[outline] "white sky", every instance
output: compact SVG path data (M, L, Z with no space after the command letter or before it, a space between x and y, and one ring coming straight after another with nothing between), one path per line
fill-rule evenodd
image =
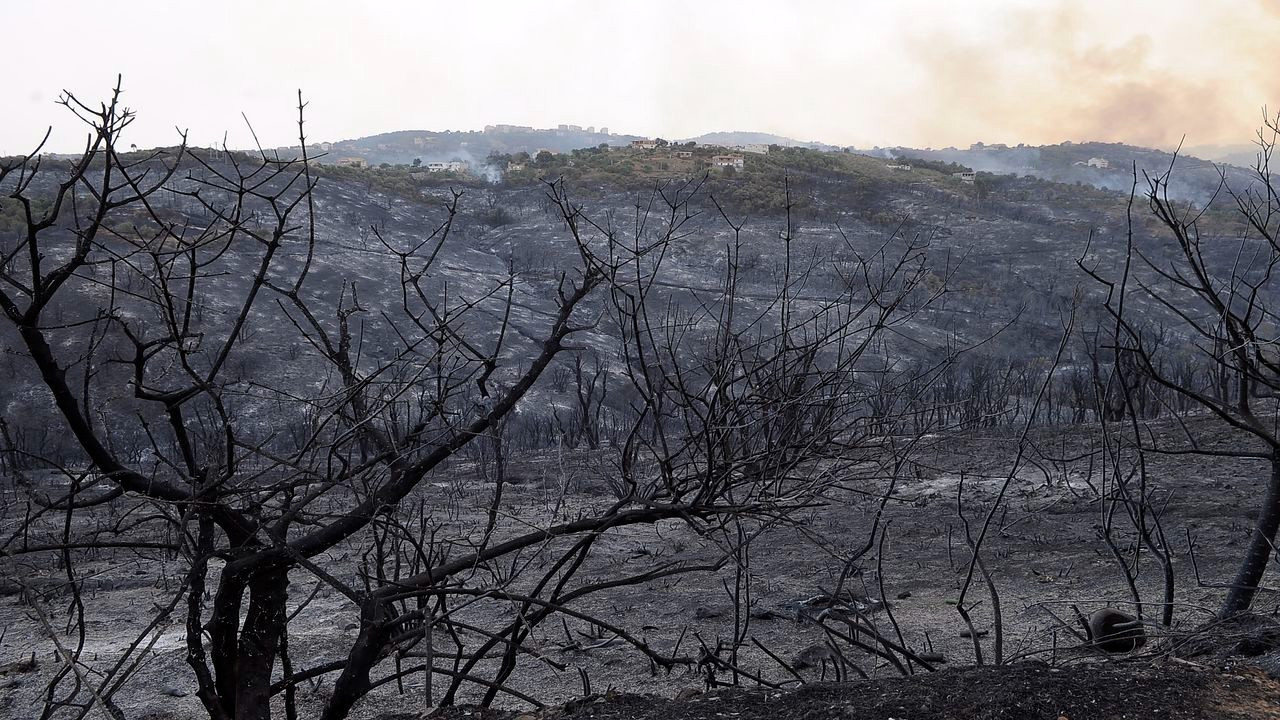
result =
M55 101L63 88L94 102L104 99L120 73L124 76L125 104L140 113L126 140L142 147L174 143L177 127L189 129L192 143L206 145L227 135L233 148L251 145L241 113L248 115L265 146L296 143L296 91L307 97L309 140L336 140L401 129L479 129L487 123L607 125L612 131L677 138L718 130L758 130L838 144L944 146L976 142L1038 143L1096 139L1150 145L1248 143L1267 106L1280 109L1280 0L698 0L629 2L598 0L471 0L403 2L0 0L8 71L0 88L0 154L26 153L51 124L56 130L49 150L74 151L84 133Z

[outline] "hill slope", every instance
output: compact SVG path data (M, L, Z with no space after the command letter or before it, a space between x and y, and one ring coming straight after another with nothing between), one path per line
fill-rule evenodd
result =
M1136 167L1140 191L1146 186L1143 174L1155 175L1167 172L1175 161L1175 156L1168 152L1118 143L1087 142L1039 146L973 145L968 148L923 149L902 147L880 149L871 153L882 157L912 158L955 163L980 171L996 174L1028 175L1060 183L1080 183L1127 193L1132 186ZM1176 157L1176 171L1170 191L1185 199L1203 202L1216 190L1223 176L1235 187L1242 187L1252 179L1250 171L1241 167L1215 163L1182 153Z

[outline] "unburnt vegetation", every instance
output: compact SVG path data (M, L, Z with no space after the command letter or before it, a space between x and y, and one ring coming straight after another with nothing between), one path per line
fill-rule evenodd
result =
M783 688L817 679L930 672L945 663L1084 662L1117 653L1171 655L1206 621L1233 621L1261 602L1280 513L1273 270L1279 205L1264 153L1252 184L1222 187L1232 214L1170 200L1167 175L1137 178L1128 196L1005 178L970 187L928 168L909 182L871 158L780 147L736 173L673 172L602 148L540 158L498 186L409 182L396 171L319 168L310 160L186 147L123 153L132 116L117 94L98 107L63 97L91 133L83 155L68 161L32 154L0 161L0 299L5 389L0 421L6 635L22 650L3 671L42 717L143 717L170 695L211 718L356 717L408 704L413 711L457 704L540 706L630 681ZM1220 469L1270 479L1261 489L1213 484ZM1192 457L1205 474L1166 477ZM308 147L299 99L299 147Z

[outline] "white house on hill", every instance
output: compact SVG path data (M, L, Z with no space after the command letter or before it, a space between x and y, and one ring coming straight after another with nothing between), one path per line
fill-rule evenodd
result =
M714 167L732 167L736 169L742 169L745 163L743 155L716 155L711 158L711 162Z

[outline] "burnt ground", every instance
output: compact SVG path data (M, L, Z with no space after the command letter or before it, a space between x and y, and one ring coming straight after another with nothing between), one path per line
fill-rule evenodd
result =
M1055 667L1035 661L1008 666L963 668L916 676L843 683L814 683L792 692L726 689L674 699L638 694L605 694L534 713L498 712L460 706L433 716L449 720L563 720L591 718L595 720L725 720L816 720L830 718L868 720L1099 720L1158 718L1166 720L1232 720L1280 718L1280 684L1251 668L1217 668L1185 663L1135 664L1116 663Z
M1149 553L1140 558L1137 583L1151 640L1135 663L1095 667L1098 653L1081 649L1071 630L1072 604L1085 613L1106 605L1134 610L1131 593L1100 534L1101 462L1086 457L1099 443L1096 426L1039 429L995 519L983 551L1002 602L1005 662L1032 659L1065 669L1055 673L1040 665L966 670L977 658L954 605L967 561L958 507L976 525L999 490L1016 446L1016 430L992 430L930 438L921 448L886 509L889 538L861 560L853 589L870 601L887 600L893 615L873 614L886 633L896 621L910 649L945 656L944 672L901 682L890 665L852 651L847 658L872 680L841 687L814 684L784 703L771 692L749 693L739 702L765 704L771 716L789 718L855 703L852 718L1057 717L1229 717L1231 697L1255 704L1235 717L1260 717L1276 697L1270 685L1254 685L1252 672L1210 673L1163 660L1192 632L1212 619L1234 564L1246 541L1266 477L1265 463L1217 458L1152 455L1147 462L1154 501L1159 503L1174 573L1176 613L1170 628L1157 625L1161 573ZM802 603L834 585L845 553L864 544L883 486L867 480L752 545L749 638L791 663L827 638L818 625L803 620ZM594 691L624 694L587 712L640 712L629 692L668 698L705 686L705 675L692 666L654 675L639 653L571 619L547 624L529 639L530 648L566 666L558 671L531 658L520 664L509 685L555 707L582 697L584 673ZM65 576L46 556L0 557L0 668L35 655L37 667L0 673L0 718L28 718L58 664L37 609L59 630L66 621ZM698 640L712 647L734 633L734 611L724 587L734 579L732 564L719 572L658 581L584 598L577 608L622 625L665 653L696 654ZM109 668L171 593L184 564L166 556L102 552L80 569L86 593L85 661L96 671ZM563 454L514 461L504 496L502 530L515 532L532 518L570 517L612 499L606 483L610 466L598 456ZM171 720L202 716L185 656L183 625L176 617L144 637L151 648L134 679L115 697L130 717ZM289 588L295 606L316 594L289 630L295 666L310 666L345 654L354 638L358 609L302 572ZM719 551L685 526L674 524L653 528L627 528L603 536L583 580L643 569L673 558L704 561ZM462 459L424 485L421 501L432 516L464 531L481 528L493 487ZM403 712L415 717L430 710L422 673L371 692L351 717L364 720ZM799 682L750 642L740 655L741 666L793 691ZM1203 417L1183 420L1207 448L1245 447L1242 441ZM299 688L300 717L314 717L332 689L323 678ZM497 601L469 606L462 620L489 626L512 616L512 608ZM351 580L360 560L355 547L343 547L320 558L329 570ZM980 584L972 590L973 620L980 633L993 630L987 589ZM9 487L2 526L10 529L24 511L20 488ZM995 699L1010 703L1009 715L939 714L942 707L965 713ZM1181 423L1163 420L1150 425L1151 437L1174 446ZM648 699L664 717L699 717L697 701L682 709ZM1162 709L1126 715L1122 701L1138 696ZM1261 616L1275 615L1277 593L1268 589L1254 604ZM1199 651L1178 654L1208 668L1226 661ZM796 668L806 683L821 683L825 667ZM1128 553L1133 532L1116 522L1118 549ZM522 701L499 696L499 707L518 713L531 707ZM985 634L979 643L986 663L993 660L993 635ZM465 686L458 702L477 702L480 692ZM448 678L432 679L438 699Z

